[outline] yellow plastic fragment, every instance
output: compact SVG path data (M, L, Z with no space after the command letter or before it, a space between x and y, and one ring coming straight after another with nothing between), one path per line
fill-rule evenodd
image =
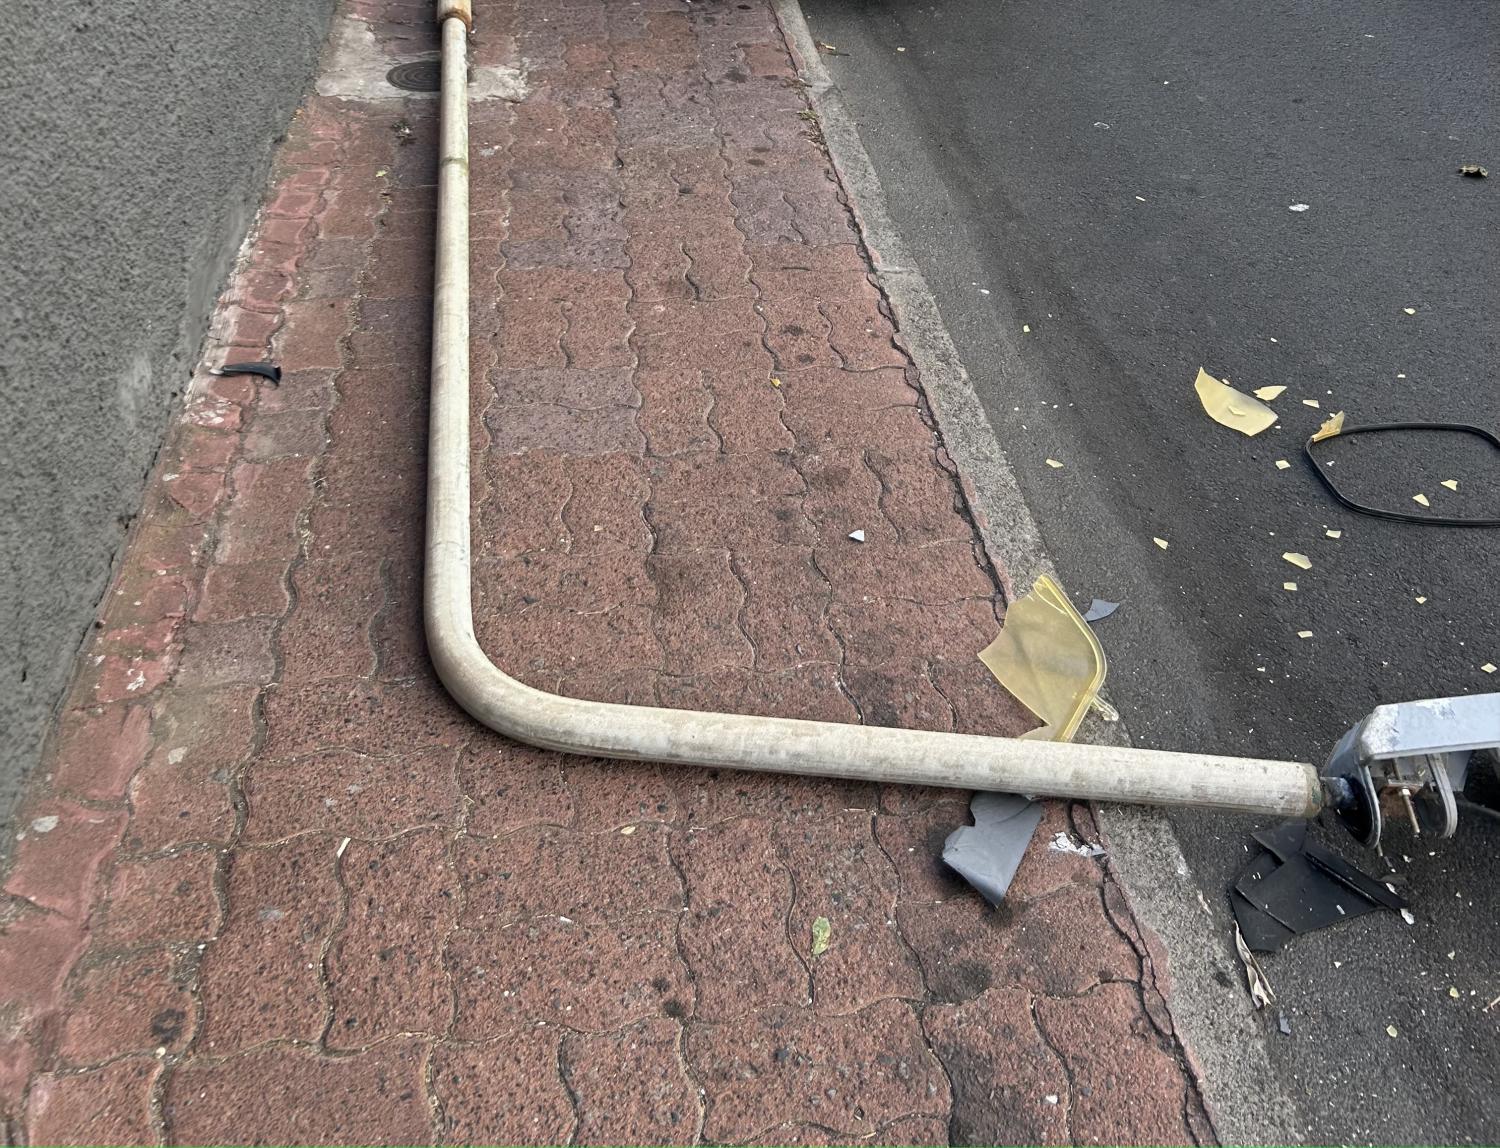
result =
M1325 536L1331 539L1337 539L1341 538L1342 531L1340 530L1327 529L1325 532Z
M1296 552L1285 552L1282 556L1284 560L1304 570L1310 569L1312 565L1310 558L1304 554Z
M1448 479L1443 481L1439 484L1452 491L1458 491L1458 480L1454 479Z
M1065 465L1061 462L1051 458L1045 459L1046 465L1054 469L1062 468Z
M1426 596L1417 596L1415 600L1417 604L1425 604L1428 600Z
M1343 429L1345 421L1345 412L1339 411L1326 420L1312 436L1312 441L1317 442L1339 435ZM1317 405L1316 400L1311 400L1313 406Z
M1394 1025L1388 1025L1386 1029L1387 1035L1392 1038L1398 1037L1399 1033L1397 1027Z
M1303 405L1315 408L1320 408L1320 402L1316 399L1303 399L1301 401Z
M1296 581L1287 581L1283 583L1283 590L1296 592L1298 588Z
M1313 631L1309 630L1302 630L1297 632L1297 636L1302 639L1308 639L1313 637Z
M1479 667L1484 672L1488 674L1492 674L1496 672L1497 668L1493 663L1486 663Z
M1290 468L1291 465L1289 461L1282 459L1276 460L1275 465L1277 469L1284 470Z
M1168 549L1169 543L1164 539L1157 537L1153 537L1153 541L1156 546L1161 549L1164 550Z
M1425 508L1430 506L1430 501L1425 494L1419 493L1413 496L1412 500Z
M1407 307L1403 309L1404 313L1408 315L1416 315L1416 308Z
M1200 367L1195 383L1195 388L1206 413L1217 422L1248 436L1259 434L1277 421L1276 412L1257 399L1238 391L1210 375Z
M978 656L1003 687L1026 706L1044 724L1021 736L1034 740L1070 741L1102 686L1108 669L1104 653L1095 635L1055 580L1045 575L1038 578L1031 591L1008 607L1001 633Z
M1253 392L1254 396L1262 400L1268 401L1273 400L1281 395L1288 388L1283 385L1273 385L1255 389Z

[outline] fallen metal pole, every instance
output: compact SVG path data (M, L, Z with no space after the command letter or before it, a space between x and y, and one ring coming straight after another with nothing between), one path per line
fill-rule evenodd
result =
M437 0L442 42L441 132L434 311L425 603L426 635L436 672L457 702L484 725L523 743L588 756L1063 797L1165 805L1191 805L1271 815L1311 817L1325 800L1317 772L1310 764L1102 746L1034 741L592 702L566 698L529 687L496 668L479 646L473 631L470 559L469 227L467 34L472 22L470 0Z

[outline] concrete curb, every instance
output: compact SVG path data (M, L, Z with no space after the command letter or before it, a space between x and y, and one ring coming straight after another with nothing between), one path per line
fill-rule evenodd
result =
M818 116L824 140L896 320L900 340L915 362L945 445L958 471L986 549L1012 597L1011 579L1023 588L1051 569L1039 531L925 281L889 215L884 192L843 97L824 67L797 0L770 0ZM1110 846L1110 862L1142 928L1157 939L1172 961L1170 980L1158 969L1157 986L1169 1000L1172 1019L1217 1134L1223 1143L1294 1143L1300 1141L1292 1103L1270 1067L1269 1053L1246 993L1226 1010L1219 980L1227 968L1242 976L1225 946L1202 943L1210 920L1168 817L1153 809L1101 804L1096 810ZM1126 723L1105 724L1090 718L1085 738L1096 743L1130 744Z

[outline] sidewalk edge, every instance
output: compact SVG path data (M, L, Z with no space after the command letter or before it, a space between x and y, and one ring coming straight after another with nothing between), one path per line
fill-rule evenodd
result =
M899 338L914 360L947 449L958 470L986 551L1006 582L1024 587L1052 569L1036 524L924 278L887 211L883 189L841 94L823 66L798 0L770 0L802 76L831 159L896 320ZM1246 993L1235 993L1230 1008L1214 975L1223 971L1214 946L1201 943L1208 921L1173 827L1164 813L1152 809L1098 803L1096 809L1132 912L1147 931L1159 938L1171 962L1170 982L1160 985L1215 1132L1224 1143L1294 1143L1300 1140L1292 1115L1294 1108L1271 1069L1269 1054ZM1087 729L1089 741L1107 744L1131 744L1125 722L1109 725L1090 719Z

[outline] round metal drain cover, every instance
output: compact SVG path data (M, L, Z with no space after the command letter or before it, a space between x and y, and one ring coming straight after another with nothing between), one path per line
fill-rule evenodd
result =
M441 89L441 62L435 59L412 61L399 64L389 70L386 78L391 85L399 89L417 92L435 92Z

